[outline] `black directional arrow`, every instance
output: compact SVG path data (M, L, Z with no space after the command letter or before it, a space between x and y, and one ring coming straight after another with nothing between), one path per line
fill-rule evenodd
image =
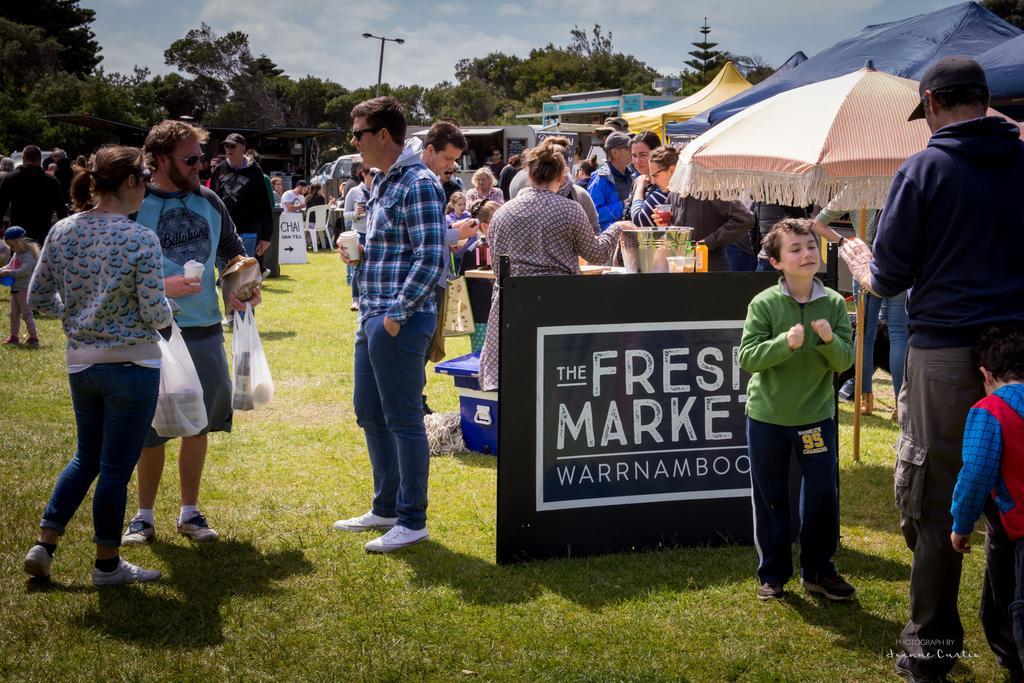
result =
M294 247L289 246L285 248L286 251L290 252L294 251Z

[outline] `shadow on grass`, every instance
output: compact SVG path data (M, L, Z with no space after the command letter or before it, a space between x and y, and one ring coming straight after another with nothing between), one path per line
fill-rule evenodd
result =
M296 336L296 332L292 331L260 331L260 337L262 341L272 341L281 339L292 338Z
M43 593L52 592L75 593L90 593L94 592L94 587L78 584L63 584L48 578L30 577L26 582L26 591L29 593Z
M834 644L844 649L885 656L894 648L903 627L903 622L879 617L862 609L856 597L847 602L835 603L824 598L806 593L797 582L792 590L788 590L784 600L785 604L798 614L807 624L827 630L838 636Z
M247 542L228 540L210 544L189 546L163 543L153 544L153 552L166 563L167 570L160 582L174 588L181 598L172 598L152 594L146 587L134 586L100 588L98 608L92 608L77 619L79 627L97 630L112 638L145 645L191 649L199 649L224 643L220 611L223 601L238 596L258 596L273 593L276 589L271 582L312 571L312 566L301 552L293 549L265 555Z
M909 582L910 574L910 563L879 557L850 548L841 546L835 558L838 570L843 574L855 574L861 576L869 576L880 580Z
M464 601L482 605L516 604L533 600L545 591L551 591L583 607L593 609L630 600L638 596L656 592L696 589L738 581L753 574L755 558L753 548L736 546L717 548L679 549L552 560L543 560L514 565L500 566L476 557L456 552L437 543L428 543L411 552L402 553L397 559L406 562L414 572L413 582L425 587L446 586L459 593Z
M457 552L437 543L426 543L395 556L414 571L412 582L422 587L444 586L458 592L465 602L481 605L502 605L529 602L548 590L587 609L597 609L654 593L680 592L736 583L749 579L751 594L755 586L756 552L751 546L732 546L668 549L553 560L542 560L514 565L500 566L476 557ZM892 581L909 581L910 565L842 547L837 556L842 571ZM798 550L794 545L794 565Z

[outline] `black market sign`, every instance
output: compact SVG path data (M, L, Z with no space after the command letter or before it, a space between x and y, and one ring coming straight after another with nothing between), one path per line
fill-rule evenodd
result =
M548 557L566 557L679 545L712 545L753 542L744 410L748 375L738 367L737 356L747 305L756 294L777 281L776 275L761 273L708 273L506 278L501 288L497 561L503 563Z
M545 327L537 330L537 384L536 507L537 511L670 501L750 496L749 463L746 447L744 409L748 376L738 365L738 349L743 320Z

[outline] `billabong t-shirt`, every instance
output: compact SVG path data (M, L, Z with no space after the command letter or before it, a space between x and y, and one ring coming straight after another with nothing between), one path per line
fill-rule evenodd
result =
M181 310L176 317L179 327L203 327L218 324L221 318L215 271L217 257L228 260L239 254L245 255L244 248L224 204L216 194L203 186L194 191L169 193L150 188L135 221L157 233L162 248L164 277L183 275L183 265L191 259L204 264L201 290L193 295L174 298Z

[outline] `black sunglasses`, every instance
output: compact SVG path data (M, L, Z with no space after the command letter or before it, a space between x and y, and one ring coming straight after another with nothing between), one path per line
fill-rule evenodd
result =
M131 175L137 179L141 179L147 181L151 178L151 170L147 168L143 168L139 169L137 168L133 170Z
M199 155L191 155L183 157L182 156L170 155L174 158L181 159L185 161L186 165L190 166L194 166L198 163L205 162L208 158L206 154L201 154Z
M375 133L383 129L385 126L377 126L373 127L369 127L358 129L352 129L352 137L357 140L361 139L362 135L366 133Z

